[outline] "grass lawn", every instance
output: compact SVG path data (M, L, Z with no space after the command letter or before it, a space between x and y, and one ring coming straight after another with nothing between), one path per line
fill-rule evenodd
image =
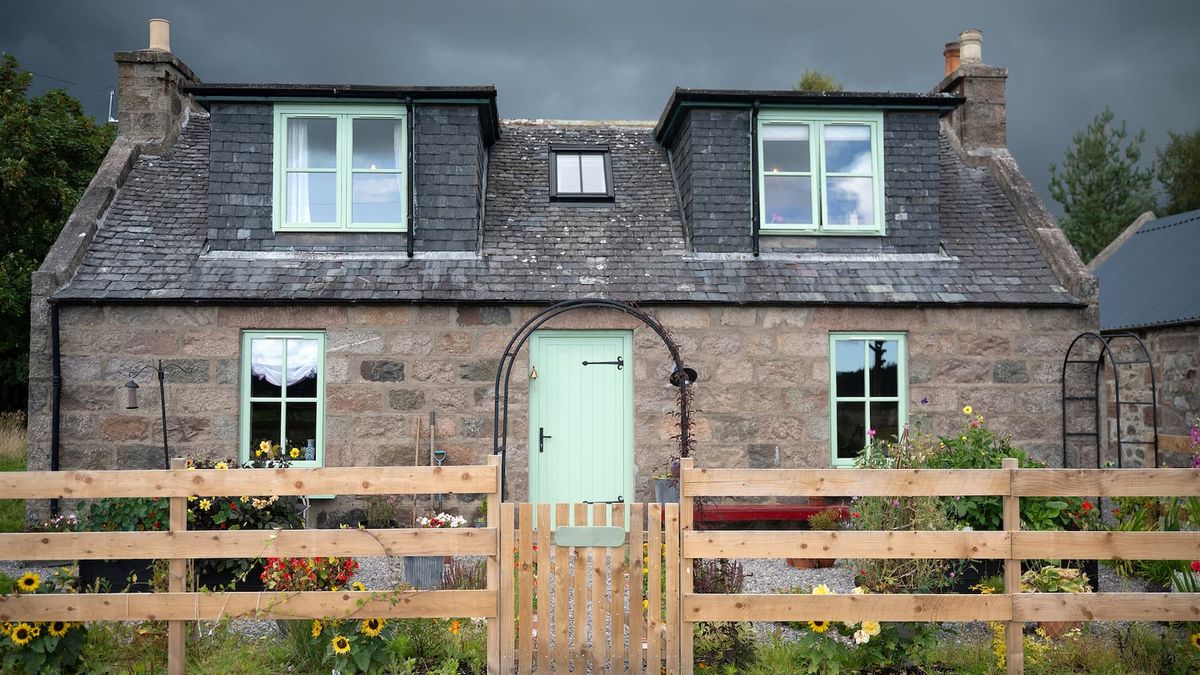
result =
M0 471L24 471L26 467L26 451L25 418L22 412L0 414ZM25 502L21 500L0 500L0 532L19 532L24 529L25 515Z

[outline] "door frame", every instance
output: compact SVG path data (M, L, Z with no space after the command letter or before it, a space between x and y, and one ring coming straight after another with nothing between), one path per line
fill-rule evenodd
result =
M635 395L633 372L633 331L625 329L593 330L551 329L538 329L530 335L529 357L530 371L538 364L541 340L547 338L621 338L623 346L622 351L627 365L620 371L624 375L622 384L625 392L624 416L626 467L623 478L623 491L621 495L627 504L635 501L634 487L635 465L635 440L633 415ZM536 431L540 414L537 408L534 388L531 383L528 394L528 487L528 498L531 503L538 503L541 496L535 470L538 459Z

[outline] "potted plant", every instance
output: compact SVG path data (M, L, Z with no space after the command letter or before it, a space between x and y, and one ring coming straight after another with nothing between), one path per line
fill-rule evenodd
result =
M365 500L365 519L362 523L366 528L375 529L394 528L399 527L398 509L396 503L396 495L373 495Z
M818 512L810 516L807 521L809 530L822 531L830 531L840 529L842 516L840 510L833 508L829 508ZM837 560L826 558L787 558L788 564L794 567L804 569L832 567Z
M77 519L62 519L47 522L47 526L61 531L69 525L81 531L117 532L126 531L152 531L165 529L169 513L168 500L161 498L105 498L81 504ZM79 560L79 588L85 592L150 592L154 571L154 559L99 559L101 560Z
M280 592L313 591L335 591L346 588L350 590L365 591L365 586L359 582L349 581L360 565L353 557L315 557L313 558L268 558L264 564L258 580L264 590ZM276 620L281 632L286 635L294 628L302 630L309 625L309 621Z
M487 515L488 501L486 496L484 496L475 511L473 517L474 527L479 528L487 528Z
M674 458L669 464L669 469L653 475L651 479L656 502L663 504L668 503L678 503L680 496L680 467L678 458Z
M435 589L441 586L446 563L446 556L405 556L404 561L405 577L407 582L414 587L420 589ZM421 517L418 522L419 527L432 529L464 527L468 521L463 517L442 512Z
M1021 578L1021 588L1023 592L1042 593L1088 593L1092 591L1087 575L1079 569L1067 568L1048 565L1036 570L1031 570L1024 573ZM1049 638L1057 638L1082 624L1077 621L1043 621L1038 623Z

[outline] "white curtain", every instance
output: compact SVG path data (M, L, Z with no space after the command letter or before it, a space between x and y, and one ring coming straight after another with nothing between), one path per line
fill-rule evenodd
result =
M317 374L319 358L319 344L317 340L296 339L286 340L286 372L285 374L284 339L254 339L251 348L252 354L251 365L252 375L277 386L290 385Z
M290 222L301 223L311 222L309 190L309 173L285 173L285 178L288 182L284 189L287 199L286 219ZM288 119L287 132L288 168L307 168L309 164L308 119Z

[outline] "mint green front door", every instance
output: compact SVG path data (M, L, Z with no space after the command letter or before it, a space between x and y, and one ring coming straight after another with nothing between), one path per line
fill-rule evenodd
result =
M536 378L530 378L529 450L530 458L530 501L534 503L561 503L633 501L633 422L632 333L628 331L588 331L544 330L532 335L530 350L530 376L536 368Z

